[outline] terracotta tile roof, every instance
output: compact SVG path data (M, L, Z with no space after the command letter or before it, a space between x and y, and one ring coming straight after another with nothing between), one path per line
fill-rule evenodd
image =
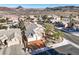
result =
M28 47L32 49L36 48L35 49L46 47L45 46L44 44L46 40L40 39L42 40L37 40L29 42L29 43Z

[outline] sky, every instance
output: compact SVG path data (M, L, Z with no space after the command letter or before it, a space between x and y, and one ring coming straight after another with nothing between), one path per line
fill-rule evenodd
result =
M79 4L0 4L0 7L16 7L21 6L25 8L41 8L52 7L65 6L79 6Z

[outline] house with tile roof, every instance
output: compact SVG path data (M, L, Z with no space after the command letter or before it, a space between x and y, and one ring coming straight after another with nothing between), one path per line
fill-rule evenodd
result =
M25 22L25 25L26 29L25 34L27 38L28 42L28 48L32 49L32 50L36 48L34 48L32 47L35 46L37 48L36 49L41 48L45 46L44 43L45 43L45 39L43 38L44 28L45 27L43 27L35 22L36 23L29 22ZM29 24L29 25L28 26L28 24Z

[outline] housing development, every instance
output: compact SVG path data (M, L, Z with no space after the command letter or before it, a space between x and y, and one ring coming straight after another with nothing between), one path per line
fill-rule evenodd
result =
M15 7L0 7L0 55L79 55L79 6L66 6L50 7L52 6L45 8L25 8L21 6Z

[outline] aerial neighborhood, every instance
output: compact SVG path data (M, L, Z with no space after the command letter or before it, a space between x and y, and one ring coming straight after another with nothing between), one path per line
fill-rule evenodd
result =
M37 9L31 8L24 8L21 6L16 7L18 8L1 7L0 8L0 55L78 55L79 53L79 11L78 13L79 7L73 6L56 7L52 8L35 8Z

